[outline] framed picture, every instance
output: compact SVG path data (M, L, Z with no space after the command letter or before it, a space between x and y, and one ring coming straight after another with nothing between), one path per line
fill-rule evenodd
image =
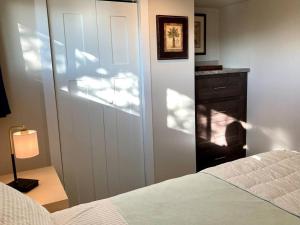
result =
M188 59L188 17L170 16L159 15L156 17L157 27L157 52L159 60L182 59Z
M198 55L205 55L206 53L206 14L195 14L195 54Z

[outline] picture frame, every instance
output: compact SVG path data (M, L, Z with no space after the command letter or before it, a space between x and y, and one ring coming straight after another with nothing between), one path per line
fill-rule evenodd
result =
M188 17L180 16L176 16L156 15L157 29L157 54L158 60L165 60L184 59L188 59Z
M195 14L195 54L198 55L206 55L206 14Z

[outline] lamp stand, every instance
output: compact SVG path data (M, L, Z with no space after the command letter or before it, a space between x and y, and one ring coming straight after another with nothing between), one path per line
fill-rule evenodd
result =
M17 175L16 164L15 160L14 147L13 138L12 136L14 131L19 130L23 130L26 128L23 126L19 126L21 127L12 127L9 132L10 134L10 142L11 152L11 156L13 171L14 181L10 182L8 185L13 188L21 192L26 193L30 191L34 188L38 186L39 183L38 180L34 179L28 179L18 178Z

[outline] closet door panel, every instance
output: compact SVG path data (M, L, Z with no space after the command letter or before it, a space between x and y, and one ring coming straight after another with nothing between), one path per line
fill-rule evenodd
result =
M97 13L99 44L100 65L106 77L110 79L111 88L114 97L112 100L111 108L107 109L104 117L106 129L106 141L107 151L110 155L107 159L109 173L108 178L110 185L111 194L126 192L140 187L145 186L144 153L143 151L142 122L140 91L140 82L138 56L139 42L138 38L137 9L137 5L132 3L101 1L97 1Z
M104 106L94 102L90 102L89 107L89 115L90 135L90 139L92 147L92 158L93 172L95 192L95 196L97 200L103 199L109 196L108 184L107 179L107 155L105 141L104 108Z
M120 161L119 156L118 141L117 128L118 130L117 122L116 117L117 119L117 114L116 110L112 107L105 107L104 113L105 133L106 148L107 154L107 176L110 196L113 196L121 193L120 184L120 172L119 174L120 169L119 167Z
M78 160L74 153L73 130L72 121L73 117L71 113L73 108L71 107L72 103L71 96L67 93L61 92L57 92L57 97L58 101L57 102L59 110L59 117L64 119L64 123L70 126L62 126L62 123L60 123L60 133L61 151L63 164L64 184L70 201L70 205L76 205L79 201L79 194L77 186L78 186L78 174L76 173Z
M54 65L58 110L64 178L64 183L72 205L87 202L108 197L105 139L104 132L104 107L106 103L103 99L103 95L110 86L104 77L97 72L100 68L98 52L99 52L98 46L97 27L95 1L89 0L49 0L50 23Z
M96 1L97 12L99 45L100 52L99 53L101 66L107 71L110 76L117 76L123 74L130 73L137 77L139 72L138 65L139 46L138 33L138 28L137 5L134 3L129 3L102 1Z
M75 164L75 170L72 172L77 174L76 181L78 192L78 199L80 203L93 201L95 198L95 193L93 167L92 147L89 134L90 134L89 117L88 112L89 104L88 100L79 97L74 93L73 95L73 91L70 87L71 97L71 106L72 126L72 137L73 149L72 153L64 156L62 161L72 160L71 163Z
M142 150L142 134L140 130L140 120L138 116L133 116L118 110L117 116L118 126L118 144L119 154L120 184L121 192L124 192L142 187L145 185L144 164L144 156Z
M144 156L143 150L141 102L140 97L140 82L138 58L139 53L138 42L137 5L133 3L87 0L48 0L55 77L61 145L63 167L65 186L72 205L105 198L141 187L145 185Z

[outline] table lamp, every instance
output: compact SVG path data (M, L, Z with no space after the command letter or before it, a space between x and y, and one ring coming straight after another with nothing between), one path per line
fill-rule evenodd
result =
M23 126L16 126L10 128L9 133L10 139L11 157L13 170L14 180L10 183L8 185L22 192L28 192L37 186L38 186L38 180L32 179L28 179L18 178L17 175L16 165L15 158L24 159L34 157L39 154L39 150L37 134L36 130L28 130Z

